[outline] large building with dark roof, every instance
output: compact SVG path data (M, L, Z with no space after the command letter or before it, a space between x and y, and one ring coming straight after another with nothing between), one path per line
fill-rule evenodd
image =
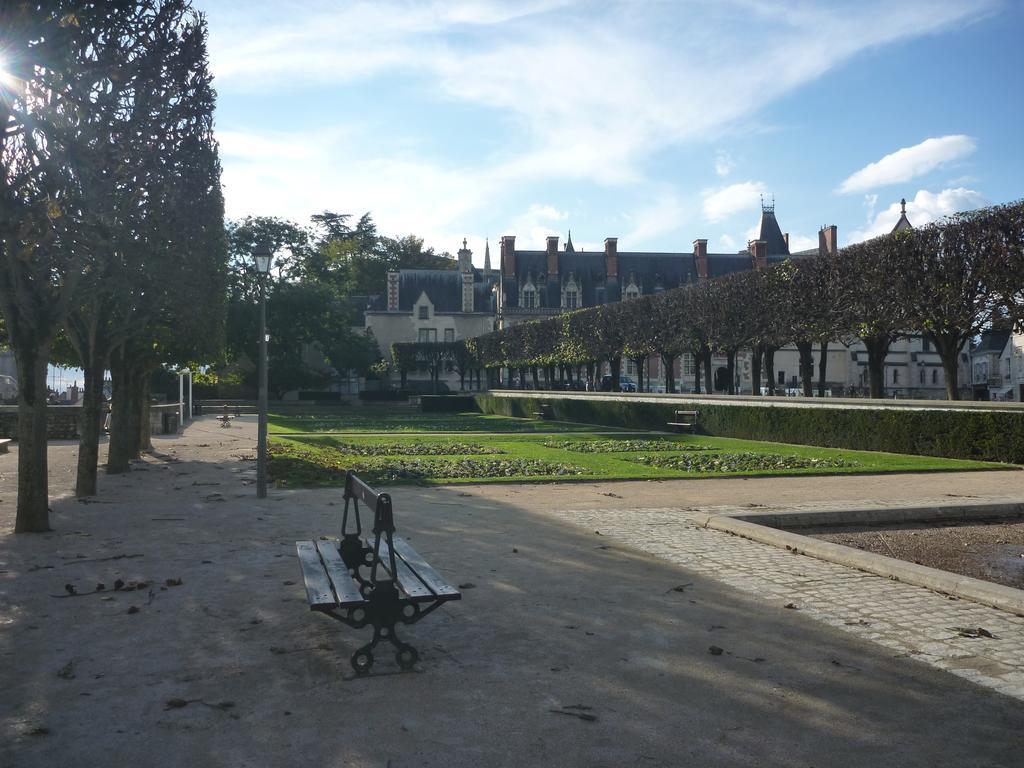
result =
M705 239L694 240L691 252L619 251L617 238L605 238L603 251L586 252L575 248L570 235L560 251L558 236L548 236L545 250L516 250L514 235L501 237L500 274L497 299L499 322L502 327L579 308L594 306L671 289L702 279L713 279L740 271L766 267L785 260L818 253L819 248L791 254L788 233L783 233L775 216L774 204L763 204L757 238L750 241L746 250L733 253L710 253ZM834 251L837 246L835 226L823 228L820 235L820 250Z

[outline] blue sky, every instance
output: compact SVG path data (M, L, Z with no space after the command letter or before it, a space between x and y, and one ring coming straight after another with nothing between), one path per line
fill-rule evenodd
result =
M816 245L819 226L836 223L843 244L889 230L898 217L901 196L914 225L960 210L1024 198L1024 100L1022 96L1024 5L1016 0L859 0L850 3L754 0L391 2L282 2L195 0L208 17L228 215L280 215L304 223L322 209L359 214L369 209L385 235L420 234L438 250L456 251L465 236L481 264L484 238L514 233L521 248L542 248L545 235L572 232L576 247L600 249L605 237L619 237L619 250L689 251L695 238L708 238L711 251L741 250L758 220L760 196L775 197L777 217L796 249Z

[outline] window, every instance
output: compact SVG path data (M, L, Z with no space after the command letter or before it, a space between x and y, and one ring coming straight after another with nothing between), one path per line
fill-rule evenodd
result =
M534 308L536 305L536 291L530 288L528 288L523 290L522 301L522 307L530 309Z
M926 377L925 370L921 369L919 373L920 384L925 384L926 382Z
M933 369L932 374L932 384L938 384L938 371L935 369Z
M892 383L894 384L898 384L899 382L899 370L897 369L893 369Z
M780 370L777 373L778 384L783 385L785 384L785 372Z
M418 309L418 318L421 320L429 320L429 305L420 305Z
M437 342L437 330L432 328L420 328L418 334L418 342Z
M632 376L636 375L636 366L634 361L632 358L628 358L626 362L626 374Z
M923 351L927 352L930 351L930 343L928 339L926 338L922 338L922 347Z
M451 328L445 328L444 331L444 342L455 342L455 329Z
M567 288L565 295L565 308L570 310L578 308L578 292L575 290L568 290Z
M682 362L681 369L683 376L694 376L694 359L692 355L687 353L681 357Z

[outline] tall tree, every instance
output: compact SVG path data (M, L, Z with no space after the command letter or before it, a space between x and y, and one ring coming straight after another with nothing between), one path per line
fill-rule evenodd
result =
M1005 235L992 221L1000 215L991 208L954 215L943 222L907 232L900 270L894 276L898 282L913 328L920 331L933 342L940 356L945 374L948 400L960 400L959 381L960 355L969 341L1001 314L1004 304L998 273L998 262L993 256L1003 248Z
M97 122L102 120L96 106L120 73L108 51L119 49L126 22L130 21L133 3L125 1L52 0L48 2L13 1L0 4L0 49L4 54L6 76L0 80L0 304L19 369L19 485L16 532L48 531L46 370L51 344L65 317L73 291L81 276L88 247L86 231L90 225L83 214L83 171L106 160L95 145Z

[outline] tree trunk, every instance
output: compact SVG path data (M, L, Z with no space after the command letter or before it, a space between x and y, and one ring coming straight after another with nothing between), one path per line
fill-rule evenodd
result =
M49 532L47 440L47 393L46 378L50 347L49 342L33 349L15 349L18 377L18 491L15 533L38 532Z
M527 388L526 373L526 366L519 366L518 371L519 375L520 389L525 391Z
M674 366L676 356L663 353L660 356L664 374L666 393L675 393Z
M705 389L708 394L712 394L714 391L713 387L712 354L710 347L705 345L702 351Z
M737 393L737 389L735 379L736 359L737 351L734 347L727 350L727 364L728 386L727 391L729 395L734 395Z
M702 390L701 368L702 366L702 356L698 353L693 353L694 375L694 394L701 394Z
M588 379L591 385L591 391L595 388L596 384L595 379L595 363L592 361L588 361L586 365Z
M767 392L770 397L776 395L776 386L774 364L774 356L776 349L769 345L765 345L763 350Z
M959 383L959 353L966 341L957 334L925 334L933 342L940 356L945 374L947 398L952 401L960 400Z
M138 366L130 363L122 346L112 357L111 362L112 385L110 438L108 451L107 474L119 474L130 470L130 461L137 456L140 434L140 418L142 410L140 402L141 392L140 372Z
M761 392L762 363L763 348L761 344L757 344L752 347L751 351L752 395L756 396L760 396Z
M824 397L826 389L826 375L828 350L829 344L827 340L820 343L819 353L818 374L818 397Z
M811 341L800 341L796 343L799 354L799 366L802 385L802 393L804 397L813 397L813 347Z
M138 441L136 447L136 455L153 449L151 438L151 371L144 368L139 378L140 393L138 405L139 409L139 422Z
M97 495L98 447L104 417L103 398L103 378L106 362L105 358L101 360L94 359L86 363L84 370L84 389L79 428L80 434L75 493L78 498Z
M620 392L621 356L617 356L609 359L611 380L611 392Z
M892 339L887 336L862 338L868 353L868 365L870 398L885 398L884 364Z
M538 368L535 364L530 369L533 386L534 390L540 390L540 384Z

